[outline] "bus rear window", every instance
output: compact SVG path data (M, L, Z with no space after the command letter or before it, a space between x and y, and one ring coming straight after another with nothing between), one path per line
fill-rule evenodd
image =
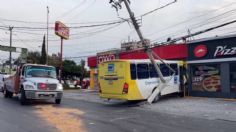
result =
M134 80L137 78L137 74L136 65L135 64L131 64L130 67L131 75L131 79Z
M137 64L137 71L138 79L145 79L149 78L149 71L148 64Z

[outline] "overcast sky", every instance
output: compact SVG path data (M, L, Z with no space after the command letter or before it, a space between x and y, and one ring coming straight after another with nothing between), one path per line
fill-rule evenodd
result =
M53 27L56 20L64 22L67 26L76 27L80 26L98 24L110 22L117 20L123 20L120 18L127 18L128 14L124 5L122 3L122 9L117 13L115 9L110 7L109 0L0 0L0 26L29 27L46 27L47 9L46 7L49 6L49 15L50 27ZM164 41L169 37L175 38L187 34L187 31L194 32L204 29L236 19L236 4L235 0L178 0L176 3L143 17L138 17L144 37L149 39L153 42L160 42ZM123 24L89 28L81 28L71 29L70 33L74 35L70 37L70 39L64 41L64 57L81 57L85 57L94 55L98 52L115 48L120 48L120 43L129 39L134 40L138 40L137 35L132 25L125 22ZM43 34L46 34L46 30L19 29L15 28L13 30L13 46L27 48L32 51L40 51L41 49ZM139 16L147 12L162 6L173 1L174 0L131 0L131 8L135 14L135 16ZM196 39L218 35L236 34L236 24L228 26L193 38ZM58 53L60 50L60 39L55 35L53 30L49 30L49 53ZM9 45L9 32L4 28L0 28L0 45ZM10 55L6 52L0 51L0 59L6 59ZM81 58L75 58L75 62L79 62ZM18 53L13 55L17 57Z

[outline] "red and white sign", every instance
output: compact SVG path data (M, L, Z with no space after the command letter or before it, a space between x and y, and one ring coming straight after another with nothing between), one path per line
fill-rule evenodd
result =
M206 45L199 45L195 47L194 51L194 55L199 58L202 57L206 56L206 55L208 51Z
M98 58L98 64L99 64L106 61L115 60L116 58L115 54L108 54L106 55L99 55Z
M66 26L64 26L66 25L59 21L56 21L55 26L55 34L63 38L64 39L69 39L69 28Z

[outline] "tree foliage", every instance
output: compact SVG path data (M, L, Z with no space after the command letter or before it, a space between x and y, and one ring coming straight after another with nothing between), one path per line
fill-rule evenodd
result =
M45 43L45 36L44 34L43 40L41 52L40 64L46 64L47 58L46 48Z
M28 51L27 62L27 63L40 64L40 60L41 56L40 52L36 51L30 51L29 53Z

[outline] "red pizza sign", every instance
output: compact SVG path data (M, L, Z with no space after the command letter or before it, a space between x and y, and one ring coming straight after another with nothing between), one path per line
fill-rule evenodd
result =
M69 39L69 28L66 26L64 26L66 25L59 21L56 21L55 26L55 34L63 38L64 39Z
M206 55L208 51L206 45L199 45L195 47L194 51L194 55L199 58L202 57L206 56Z

